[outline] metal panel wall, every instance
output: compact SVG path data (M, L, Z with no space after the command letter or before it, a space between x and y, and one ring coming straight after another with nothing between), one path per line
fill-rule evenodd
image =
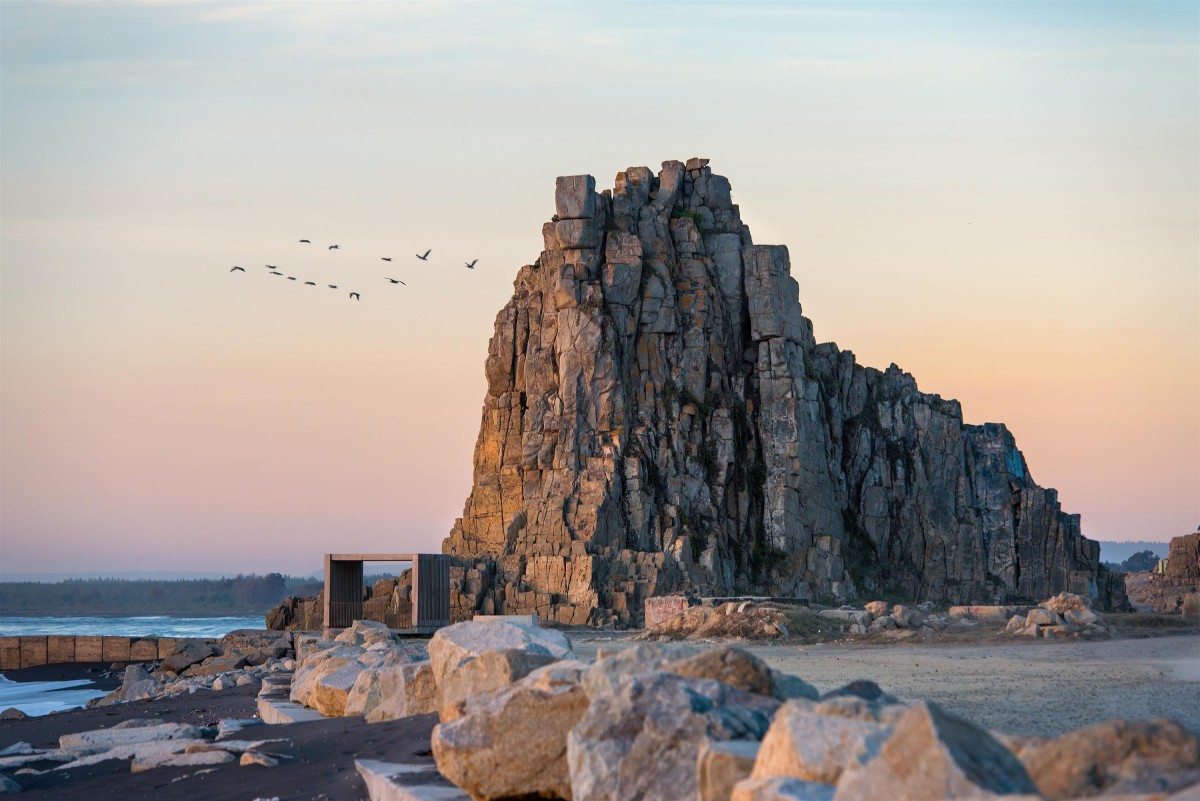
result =
M450 625L450 556L439 554L417 554L413 567L414 583L413 626L418 628Z
M326 627L345 628L362 617L363 575L363 562L356 561L331 560L328 564Z

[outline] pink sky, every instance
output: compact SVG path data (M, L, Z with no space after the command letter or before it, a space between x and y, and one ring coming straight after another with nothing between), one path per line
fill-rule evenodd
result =
M1004 421L1013 430L1038 483L1055 488L1090 538L1168 540L1200 522L1200 14L1194 4L1025 6L1021 15L999 5L613 6L357 4L7 4L2 14L0 321L0 571L135 569L310 572L326 550L437 550L467 496L484 387L482 367L495 314L509 297L516 268L536 258L557 174L592 173L602 188L624 167L704 155L726 176L758 242L786 244L819 341L833 340L872 367L898 363L926 390L961 400L967 422ZM341 290L285 285L265 274L266 263ZM433 248L428 265L411 255Z

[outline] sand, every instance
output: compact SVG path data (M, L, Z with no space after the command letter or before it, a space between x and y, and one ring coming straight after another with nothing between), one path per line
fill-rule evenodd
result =
M925 644L862 645L834 643L800 646L751 645L746 648L775 668L799 676L825 692L858 678L874 679L885 690L903 699L929 699L981 725L1007 733L1051 736L1112 718L1143 719L1168 716L1200 735L1200 634L1102 641L1008 641L969 645ZM571 634L578 654L589 658L598 646L621 647L634 644L625 637L602 638Z

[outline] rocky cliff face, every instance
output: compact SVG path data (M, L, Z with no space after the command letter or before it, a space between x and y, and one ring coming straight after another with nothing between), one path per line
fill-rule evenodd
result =
M531 613L568 623L638 623L646 596L684 590L710 594L754 593L835 599L884 591L954 603L1000 599L1036 601L1064 590L1103 595L1098 544L1081 537L1079 516L1063 513L1055 491L1037 486L1012 436L1002 424L965 425L958 402L920 392L913 377L893 365L884 371L858 365L852 353L816 340L800 305L786 246L754 244L724 177L713 174L704 159L665 162L657 176L644 166L618 173L613 190L597 194L591 175L558 178L555 217L543 226L545 249L534 263L518 270L513 297L498 315L485 366L488 387L475 455L474 487L442 551L457 556L454 601L457 612Z

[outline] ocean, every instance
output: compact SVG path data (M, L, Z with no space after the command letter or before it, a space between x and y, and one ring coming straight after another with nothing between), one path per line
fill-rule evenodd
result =
M264 629L264 616L244 617L183 617L161 616L105 617L0 616L0 636L57 635L121 636L134 637L191 637L218 638L235 629ZM80 707L90 699L104 695L106 691L95 689L94 683L86 679L57 681L34 681L14 682L0 672L0 711L14 707L33 717Z
M148 637L197 637L218 638L235 629L265 629L264 617L260 615L251 617L183 617L161 616L106 617L26 616L0 616L0 636L69 635Z

